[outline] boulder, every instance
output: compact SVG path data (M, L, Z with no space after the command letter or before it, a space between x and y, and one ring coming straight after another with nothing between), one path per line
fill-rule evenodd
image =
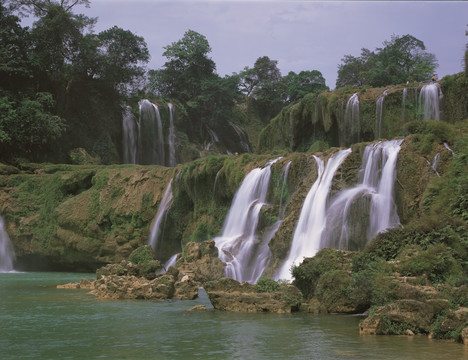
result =
M232 279L225 278L205 284L205 289L214 309L237 312L261 312L290 313L299 309L302 299L302 294L294 285L281 285L278 291L270 292L257 292L254 285L247 283L241 283Z
M433 318L436 314L435 308L433 305L415 300L408 299L404 300L398 300L377 309L376 313L363 320L360 325L360 334L372 334L379 335L393 333L391 328L394 324L398 324L401 328L407 325L424 333L429 333Z
M91 293L102 299L141 299L162 300L171 298L174 293L174 284L175 280L173 276L169 275L164 275L151 280L130 275L118 276L120 275L111 275L107 276L103 275L94 282L94 289Z
M187 243L182 253L178 257L175 267L177 271L175 287L174 299L183 300L190 300L198 297L198 288L209 281L220 279L224 276L224 271L225 265L218 257L218 249L216 248L214 240L208 240L201 243L191 242ZM168 272L172 270L170 268Z
M461 333L461 337L463 344L468 346L468 326L464 328Z

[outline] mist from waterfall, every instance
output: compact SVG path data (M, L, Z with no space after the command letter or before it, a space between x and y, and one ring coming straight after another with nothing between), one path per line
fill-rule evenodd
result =
M173 197L172 192L172 178L166 188L165 192L161 201L154 219L152 223L148 244L152 246L153 250L156 251L158 245L161 225L163 219L167 211L172 204Z
M14 250L9 237L6 231L3 217L0 215L0 273L10 272L13 271L13 263L16 257Z
M304 257L312 257L317 253L320 248L320 244L321 236L326 224L326 206L333 178L337 170L342 163L351 152L351 149L339 150L330 156L325 167L323 159L314 156L317 166L317 178L306 196L294 234L290 250L287 258L279 270L276 276L277 279L292 279L290 270L293 265L297 265L302 261Z
M271 173L271 165L280 159L280 158L268 162L263 168L257 168L248 173L234 196L231 206L223 226L222 235L214 239L219 252L219 258L226 263L226 267L225 272L226 276L239 281L244 281L255 283L261 275L266 266L271 254L266 239L258 236L256 232L260 211L266 201L266 195L268 190Z

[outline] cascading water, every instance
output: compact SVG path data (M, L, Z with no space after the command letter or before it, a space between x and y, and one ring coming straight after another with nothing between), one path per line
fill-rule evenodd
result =
M378 233L400 224L393 198L393 186L396 174L396 162L402 140L391 140L393 141L378 142L367 146L364 152L357 185L339 192L332 201L327 211L327 227L322 236L321 247L326 247L350 250L360 250Z
M449 147L449 145L445 142L443 143L445 148L453 155L451 156L455 156L455 152Z
M285 208L283 208L283 198L285 186L287 182L288 175L290 167L292 162L290 161L284 166L283 173L283 180L281 192L279 208L279 218L280 220L284 219L284 214Z
M131 108L127 106L124 113L122 127L123 125L123 163L128 164L135 164L137 159L137 153L138 129L138 125L131 111Z
M438 153L434 156L432 164L428 161L426 160L429 165L430 165L432 169L439 178L440 176L440 175L437 170L438 160L439 162L440 157L440 153Z
M159 235L161 223L163 219L165 214L172 204L173 197L171 188L172 182L172 178L167 186L165 192L161 201L151 227L150 235L149 239L148 244L152 246L153 250L156 251Z
M15 253L9 237L5 229L4 222L3 218L0 215L0 273L8 272L13 271L13 263L15 259Z
M291 280L290 268L294 265L298 265L304 257L313 257L320 248L320 244L321 236L326 224L326 205L333 178L338 168L349 154L351 149L337 151L328 159L327 164L325 169L323 160L314 156L318 170L317 178L307 195L302 208L301 212L294 234L289 254L279 271L276 277L278 279L286 279Z
M386 94L387 96L388 90L385 90L382 94L382 95L377 98L376 103L376 130L377 138L380 138L381 136L382 121L383 115L383 105Z
M170 118L170 122L168 139L169 151L168 165L172 167L176 166L176 153L175 149L176 139L174 121L174 108L173 104L169 103L168 104Z
M439 83L430 83L432 84L424 85L421 89L419 99L419 104L420 110L423 114L423 120L440 120L440 111L439 107L440 101L443 97L442 91Z
M360 129L359 106L359 100L358 93L354 93L349 99L346 105L345 116L345 125L346 129L345 130L346 136L351 137L346 141L347 145L361 141L360 140Z
M219 250L219 258L226 263L226 276L239 281L246 281L255 283L260 276L267 264L269 257L269 249L267 244L256 236L256 229L260 211L265 202L268 189L271 172L271 165L280 159L279 158L269 162L262 168L257 168L251 171L245 178L235 195L223 227L222 235L214 239L216 245Z
M239 140L242 147L244 151L250 153L251 151L246 134L245 133L240 127L235 124L231 122L228 123L232 126L239 137Z
M407 108L411 108L417 106L418 100L418 91L417 87L412 87L408 88L404 88L403 90L402 103L402 123L405 123L406 119L406 112Z
M377 171L367 174L367 166L364 172L364 184L376 184L376 193L372 196L370 212L370 225L367 238L368 240L372 239L379 233L387 229L401 225L398 217L396 205L393 198L393 189L396 176L396 167L397 157L401 147L402 139L388 141L377 144L373 149L369 151L369 156L373 157L375 162L381 161L381 169L380 173Z
M165 165L165 155L162 124L158 106L152 103L148 99L139 100L139 111L140 115L139 118L137 152L137 163L142 164L152 164Z

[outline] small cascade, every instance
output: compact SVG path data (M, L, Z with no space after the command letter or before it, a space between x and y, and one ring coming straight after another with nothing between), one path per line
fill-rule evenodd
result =
M4 222L3 218L0 215L0 273L10 272L13 271L13 263L16 257L14 250L9 237L5 229Z
M251 153L251 150L248 141L247 136L243 130L238 126L235 124L231 122L228 123L232 126L239 137L239 139L242 149L246 152Z
M154 219L152 223L148 244L152 246L153 250L156 251L158 243L160 228L162 220L167 211L172 204L173 197L172 192L172 178L167 186L165 192L161 201Z
M445 141L443 144L445 148L451 152L452 156L455 156L455 153L449 146Z
M438 153L434 156L433 161L431 164L430 162L426 160L429 165L430 165L432 169L439 178L440 176L440 175L437 170L437 165L440 158L440 153Z
M402 104L402 120L403 124L405 122L406 112L406 103L407 93L408 89L406 88L403 89Z
M168 166L173 167L177 164L176 157L176 153L175 149L176 145L176 139L174 121L174 116L175 112L174 107L172 103L168 103L169 112L170 118L170 122L168 138L169 154L168 162Z
M138 125L131 111L131 108L127 106L124 113L122 127L123 125L123 163L128 164L136 164L138 133Z
M138 164L152 164L165 165L165 155L162 123L158 106L152 103L148 99L139 100L139 120L138 133L137 154L136 158Z
M312 257L316 254L320 247L321 236L326 224L326 205L333 178L336 171L352 150L348 149L336 152L328 159L326 167L324 167L324 161L318 157L314 156L317 165L318 173L317 178L307 195L303 205L299 219L295 230L289 255L277 274L277 279L291 279L290 267L294 265L298 265L305 257Z
M283 208L283 198L285 186L287 183L287 179L290 167L292 162L290 161L284 166L283 173L283 180L281 192L279 208L279 219L284 219L284 216L285 208Z
M387 96L388 90L385 90L382 94L382 95L377 98L376 103L376 130L377 138L380 138L382 134L381 133L382 122L383 116L383 105L386 94Z
M223 227L222 235L214 239L219 252L219 258L227 264L225 272L227 277L240 281L247 281L253 283L259 278L264 269L269 258L269 251L268 244L262 239L259 240L256 234L256 229L259 218L260 210L265 203L271 174L271 165L280 159L279 158L269 162L262 168L257 168L251 171L245 178L235 195Z
M211 146L216 143L219 143L220 141L218 136L217 135L211 128L207 127L207 130L210 136L211 140L211 142L205 143L204 148L204 150L210 150Z
M412 87L408 88L404 88L403 90L402 103L402 123L406 123L406 112L407 108L411 108L415 106L417 106L418 100L418 89L415 87Z
M354 93L349 99L346 105L345 114L345 133L351 138L346 142L348 146L349 145L360 141L360 129L359 106L359 100L358 93Z
M368 145L365 149L359 174L358 183L353 187L340 191L332 201L327 211L327 227L322 237L322 247L326 247L350 250L361 250L377 233L400 224L393 198L393 187L396 169L396 162L402 140L391 140L393 141L379 142Z
M423 115L423 120L440 120L440 109L439 107L440 101L443 97L442 91L439 83L430 83L432 84L424 85L421 89L419 99L419 108Z

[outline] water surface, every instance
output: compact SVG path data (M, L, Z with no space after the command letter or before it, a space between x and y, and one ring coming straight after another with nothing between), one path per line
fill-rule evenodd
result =
M13 359L422 359L468 359L468 347L447 341L429 340L423 336L408 337L390 336L360 336L358 332L360 317L336 315L318 316L303 314L240 314L209 310L205 312L190 312L184 311L198 304L210 306L205 294L195 301L127 301L99 300L84 290L56 289L56 285L78 280L83 277L94 278L94 274L48 273L9 273L0 275L0 360Z

